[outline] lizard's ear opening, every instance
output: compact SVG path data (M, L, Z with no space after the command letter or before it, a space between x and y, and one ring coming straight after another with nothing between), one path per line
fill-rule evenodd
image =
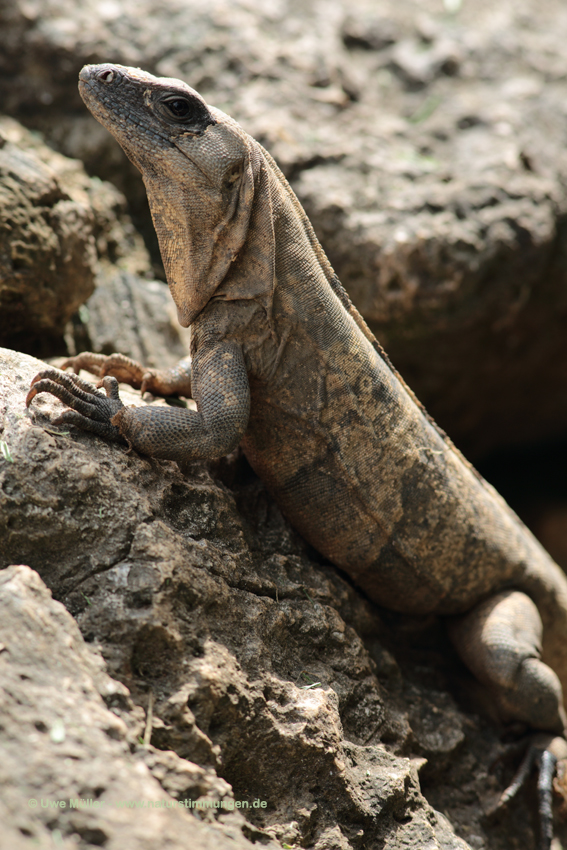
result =
M180 324L187 328L201 312L222 282L246 240L254 195L254 175L249 156L244 159L239 185L232 187L228 198L220 194L198 169L194 168L194 180L182 183L178 181L164 182L163 175L144 174L149 203L169 286L177 308Z

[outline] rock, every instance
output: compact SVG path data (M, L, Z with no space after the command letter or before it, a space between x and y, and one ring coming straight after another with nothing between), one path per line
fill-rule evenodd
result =
M4 344L20 343L29 350L46 351L55 338L62 337L66 323L75 311L94 289L95 257L94 223L91 209L85 204L72 199L65 185L67 181L43 162L34 150L25 151L11 140L19 131L18 125L5 118L0 126L0 204L3 225L0 230L0 338Z
M163 368L174 366L176 362L190 353L190 331L182 328L178 323L176 311L167 285L158 280L148 280L134 273L112 266L100 269L96 277L96 289L79 313L73 324L72 354L86 350L108 354L120 352L148 366Z
M247 810L239 833L292 844L309 840L318 847L357 847L361 837L396 847L400 820L407 847L434 841L443 848L466 847L421 797L415 764L401 752L408 744L409 726L403 710L388 695L376 676L373 663L354 627L374 633L382 627L376 614L332 569L319 567L308 561L304 548L255 480L235 495L197 464L185 478L174 463L146 460L85 434L63 432L47 423L60 403L45 395L35 400L30 415L23 414L24 389L41 364L21 354L2 352L3 458L0 464L0 566L6 566L19 553L75 615L86 640L103 653L111 676L123 684L121 715L124 725L140 736L140 705L149 716L152 750L143 759L163 786L163 794L210 793L236 800L265 801L266 807ZM266 533L259 535L247 517L265 516ZM379 739L395 742L390 752ZM209 819L211 828L221 829L215 818ZM137 710L126 700L126 687Z
M152 278L151 261L126 212L126 200L113 185L87 176L81 163L53 151L39 137L12 119L3 117L0 121L0 207L4 224L0 229L0 343L16 345L22 351L53 356L88 350L106 353L118 351L151 366L165 367L173 365L189 351L189 332L180 328L166 284Z
M372 3L280 4L142 0L141 4L17 0L0 5L0 87L4 108L126 193L133 218L148 242L151 230L142 184L109 135L88 116L76 92L76 75L83 62L115 60L184 78L236 118L274 153L299 194L340 276L410 384L470 455L560 432L567 422L565 374L565 218L564 71L565 9L555 0L533 10L528 0L513 4L442 4L437 0ZM182 474L175 465L140 458L88 435L50 427L59 403L41 395L26 415L22 398L40 363L5 352L1 376L0 563L27 562L75 616L87 641L102 654L115 681L130 691L112 706L126 726L122 742L150 736L151 745L135 752L166 794L225 800L266 800L268 806L239 813L201 810L214 846L226 840L307 844L318 848L433 847L536 847L530 807L520 802L497 823L483 817L513 774L513 762L504 758L492 777L488 768L502 751L496 727L472 712L487 707L435 623L408 625L369 606L329 566L316 563L236 456L208 469L197 465ZM53 354L84 346L161 363L187 347L170 329L167 297L126 214L123 196L19 129L9 142L66 191L75 216L77 256L99 289L71 323L21 333L13 344ZM18 829L18 814L25 810L28 775L17 774L23 797L6 819L10 848L32 840ZM47 219L31 194L14 207L25 222ZM560 552L563 546L560 512L540 527ZM48 820L34 827L37 840L51 842ZM30 272L29 280L44 280L43 253ZM83 845L104 839L105 830L81 833ZM57 777L57 764L46 757L45 775ZM69 844L74 826L65 820L61 833ZM18 745L28 759L31 745L24 734ZM144 403L132 392L126 402Z
M230 788L219 780L213 783L204 771L172 754L136 748L135 733L140 731L139 714L134 713L125 687L104 674L102 658L84 643L76 623L60 603L54 601L36 572L25 566L11 566L0 573L0 660L3 696L0 712L2 753L1 795L2 827L0 848L10 850L58 845L66 848L127 847L133 850L161 846L205 850L253 847L238 828L244 818L228 815L226 823L215 828L200 821L184 803L187 794L200 798L221 787L224 797L230 796ZM187 777L181 784L165 779L173 773ZM119 717L127 714L130 727ZM133 819L130 807L138 809Z
M352 49L362 49L379 51L396 43L400 35L396 24L390 17L373 15L369 16L350 13L344 20L341 27L341 37L345 47Z
M48 354L64 353L63 338L67 324L79 307L93 291L100 264L97 257L105 256L105 262L121 262L126 268L138 269L147 260L140 239L123 216L124 200L113 186L87 176L81 164L53 151L37 137L11 119L3 117L0 121L0 204L2 224L0 232L0 342L15 345L25 351Z

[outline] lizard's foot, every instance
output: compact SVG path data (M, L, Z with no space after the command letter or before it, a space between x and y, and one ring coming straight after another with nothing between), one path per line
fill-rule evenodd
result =
M536 762L539 768L538 794L541 829L540 850L549 850L552 837L552 792L554 771L557 761L567 758L567 743L561 735L567 724L560 681L557 675L541 658L543 624L538 610L532 599L522 592L510 589L483 600L467 613L451 620L448 625L449 633L461 657L476 676L489 690L494 705L504 719L526 724L533 729L546 730L532 738L532 744L513 782L501 797L500 806L511 799L521 787Z
M75 373L84 370L101 378L109 375L115 378L119 382L128 384L136 389L141 389L143 385L151 382L152 374L155 370L148 369L138 362L118 353L110 355L99 354L92 352L83 352L75 356L67 359L61 365L61 369L72 368ZM149 387L145 386L143 391Z
M114 377L103 377L102 383L105 393L99 392L94 386L75 375L66 373L54 368L48 368L35 375L26 399L26 406L29 406L34 397L41 392L50 392L70 407L54 420L54 425L70 424L104 438L124 442L117 426L110 421L124 406L118 395L118 383Z
M540 831L540 839L539 846L540 850L549 850L553 837L553 821L552 802L556 770L559 763L565 764L567 757L567 742L564 737L548 735L539 733L531 738L521 763L511 783L501 795L496 805L490 814L495 813L509 802L522 789L536 764L538 772L538 783L537 788Z
M159 370L145 367L137 361L118 353L106 355L89 352L83 352L75 356L67 359L62 365L61 369L72 368L77 374L82 368L101 378L108 376L116 378L118 382L125 383L139 390L143 393L147 391L159 396L180 395L191 397L191 367L189 359L182 359L174 368L167 370Z

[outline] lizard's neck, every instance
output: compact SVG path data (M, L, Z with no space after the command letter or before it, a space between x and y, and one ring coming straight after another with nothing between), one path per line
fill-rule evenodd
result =
M271 158L261 149L261 158L256 167L254 201L246 241L214 296L214 300L235 301L254 301L264 309L269 321L278 319L278 305L300 298L297 310L292 310L290 318L301 319L301 304L309 303L310 290L327 290L330 297L332 289L331 280L335 275L295 194ZM309 297L305 301L305 289Z

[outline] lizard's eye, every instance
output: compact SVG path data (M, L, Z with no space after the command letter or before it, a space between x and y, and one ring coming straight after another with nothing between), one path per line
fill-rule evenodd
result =
M192 118L195 112L193 104L187 99L176 96L163 101L164 105L174 118L181 121L186 121Z
M197 96L186 95L182 93L171 92L160 97L155 104L155 108L159 116L170 125L181 125L183 130L198 135L202 134L208 125L216 123L207 108L206 104Z

